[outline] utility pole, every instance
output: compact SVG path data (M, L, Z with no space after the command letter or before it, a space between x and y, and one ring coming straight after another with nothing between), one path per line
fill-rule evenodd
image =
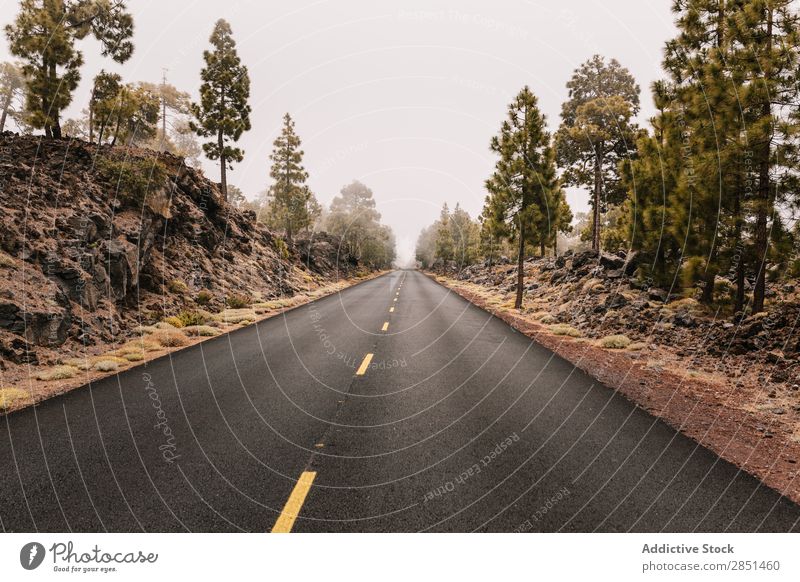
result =
M167 68L162 68L162 86L161 90L162 112L162 134L160 147L160 151L165 151L166 137L166 74L168 70Z

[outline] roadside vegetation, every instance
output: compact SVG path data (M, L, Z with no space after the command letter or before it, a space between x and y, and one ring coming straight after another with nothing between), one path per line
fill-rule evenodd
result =
M800 207L800 116L797 109L800 96L796 75L800 61L800 18L796 2L745 0L723 3L692 0L673 4L678 34L666 44L663 63L665 76L651 87L657 113L644 128L635 122L640 106L640 88L629 71L617 60L595 55L579 67L567 84L569 97L562 105L560 125L551 137L533 91L525 86L509 105L508 116L489 145L497 157L495 170L485 183L488 193L482 213L474 220L457 205L452 212L446 204L438 221L422 232L417 243L417 260L422 267L452 273L478 263L514 262L517 266L515 308L521 308L525 292L523 261L533 257L555 257L569 249L636 257L636 274L641 285L666 289L668 294L694 299L711 312L718 310L737 319L766 310L778 287L800 276L800 233L795 215ZM591 215L572 217L562 190L569 186L587 189Z

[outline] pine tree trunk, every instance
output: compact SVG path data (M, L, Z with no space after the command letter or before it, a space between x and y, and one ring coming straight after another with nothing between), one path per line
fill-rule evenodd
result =
M525 246L524 231L524 227L520 216L519 234L519 239L517 283L515 305L515 309L521 309L522 305L523 297L524 273L524 250Z
M51 101L47 114L51 121L51 129L52 137L60 139L62 136L60 124L60 112ZM49 63L50 87L58 87L60 84L57 78L56 63ZM51 98L55 101L55 95Z
M0 114L0 132L3 132L7 117L8 110L9 110L13 95L13 91L9 90L5 97L2 108L2 114Z
M771 146L769 133L766 134L760 161L758 200L756 206L757 215L754 231L756 264L757 272L753 295L753 313L758 313L764 310L764 304L766 285L765 277L767 264L768 236L767 222L770 211L770 158ZM772 8L768 7L766 38L766 62L772 57L772 41L773 17ZM771 110L770 96L766 95L761 112L762 119L771 117ZM767 62L764 67L764 82L768 85L770 78L770 70Z
M121 120L119 116L118 116L112 141L111 142L111 147L115 146L118 136L121 124Z
M602 159L599 153L595 157L594 180L593 207L593 221L592 250L600 252L600 205L602 181Z
M226 158L224 152L224 140L221 128L218 132L218 146L220 154L221 180L221 191L225 200L229 202L228 197L226 167Z
M93 120L94 104L93 99L90 103L88 115L88 139L89 143L93 143Z
M715 274L711 271L707 270L704 279L704 285L701 297L701 302L706 305L711 305L713 302L713 294L715 286Z
M741 185L738 183L734 201L735 227L734 233L735 243L735 259L737 262L735 266L735 291L734 314L738 314L742 312L744 305L745 290L744 285L745 281L744 256L742 238L742 226L743 222L741 214L741 202L742 192Z

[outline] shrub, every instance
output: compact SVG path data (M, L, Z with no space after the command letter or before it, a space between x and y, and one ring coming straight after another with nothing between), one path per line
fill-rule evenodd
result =
M623 335L612 335L601 339L600 342L601 347L612 349L623 349L629 346L632 342L627 336Z
M118 364L126 364L127 362L123 357L117 356L111 353L106 354L93 357L91 361L95 364L102 361L109 361L114 362Z
M581 332L575 328L565 324L550 325L550 330L553 334L566 336L573 337L581 337Z
M208 337L212 337L217 335L221 332L219 330L213 327L205 325L197 325L193 326L188 326L183 330L187 335L191 336Z
M79 370L75 367L66 365L59 365L39 371L36 375L37 380L46 381L68 379L73 378Z
M188 287L185 282L179 279L174 279L167 282L167 287L168 291L178 294L183 294L188 291Z
M228 309L230 310L225 310L214 316L214 320L226 324L236 324L246 320L251 322L255 317L255 312L250 309Z
M204 313L200 311L183 311L176 317L183 325L175 327L183 327L205 325L208 321L208 319Z
M110 372L119 370L119 365L116 361L109 359L105 359L95 362L94 369L101 372Z
M156 351L162 347L150 337L139 338L128 341L128 342L115 351L115 353L122 357L127 359L128 354L134 354L138 353Z
M96 168L104 179L113 185L116 196L124 202L142 207L148 197L157 198L163 196L163 192L168 176L166 168L160 161L153 159L138 159L134 158L121 160L117 160L109 158L98 158ZM158 201L154 200L156 206L159 206Z
M11 257L4 252L0 250L0 267L5 268L11 268L15 266L15 263L12 257Z
M195 300L198 305L206 305L210 303L213 299L213 295L207 290L203 289L197 293Z
M143 350L138 352L129 352L123 356L127 361L132 362L136 362L144 360L145 356Z
M165 319L164 322L167 323L176 328L181 328L185 326L179 316L172 316Z
M15 388L0 388L0 410L7 410L18 404L28 403L32 400L27 392L23 390Z
M553 324L557 323L557 318L550 314L547 314L540 318L541 323L546 325Z
M274 247L279 256L286 261L289 257L289 249L285 241L281 238L274 238Z
M177 347L185 345L188 343L187 337L182 333L175 331L172 332L160 330L151 336L163 347Z
M226 303L230 309L241 309L247 307L251 304L250 298L244 295L238 294L227 296Z
M69 358L61 361L62 364L82 370L88 370L92 368L92 363L89 359L85 358Z

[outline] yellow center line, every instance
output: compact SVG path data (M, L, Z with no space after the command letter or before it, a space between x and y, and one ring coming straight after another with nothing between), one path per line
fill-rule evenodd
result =
M316 472L304 471L301 475L291 493L281 513L272 530L272 533L290 533L295 521L298 516L307 495L316 476Z
M391 313L393 313L395 310L394 306L393 308L392 306L389 311Z
M394 298L395 303L397 300L397 298Z
M383 324L382 331L387 331L389 326L389 322L386 322Z
M357 371L355 375L364 375L368 368L371 361L373 357L373 353L368 353L365 357Z

